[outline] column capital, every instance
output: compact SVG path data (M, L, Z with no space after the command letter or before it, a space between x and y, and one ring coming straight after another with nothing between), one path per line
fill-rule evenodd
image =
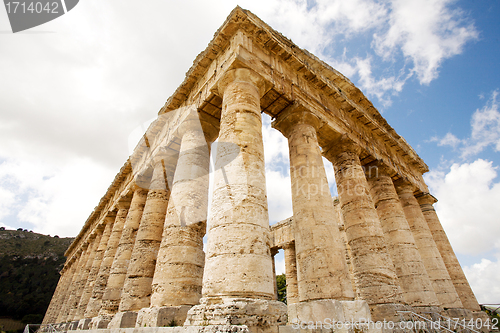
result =
M429 204L427 205L432 205L438 201L434 196L429 193L422 193L416 197L418 202L420 206L424 205Z
M124 209L128 210L130 206L130 200L122 200L124 199L120 200L114 206L120 210Z
M364 165L363 168L367 179L376 178L380 176L386 176L390 177L396 173L390 169L382 160L376 160L371 162Z
M199 114L199 118L203 132L204 132L205 138L208 144L210 144L214 142L217 138L219 134L220 128L220 120L213 116L203 111L202 111L197 114Z
M359 156L361 152L361 147L353 141L347 137L348 136L344 134L336 140L333 140L331 144L327 148L323 150L323 156L329 160L335 162L337 156L342 153L349 152Z
M303 106L295 103L286 109L278 115L276 119L272 123L272 127L280 131L284 136L288 138L291 132L291 129L296 125L302 124L306 124L314 127L316 131L322 126L322 122L320 118L315 115L309 110Z
M234 82L238 82L249 83L253 85L257 88L260 98L266 93L266 89L265 80L258 74L254 71L250 69L246 68L236 68L227 71L219 81L218 84L218 91L222 97L228 85Z
M416 187L415 185L403 178L401 178L395 181L394 180L394 185L398 194L402 193L406 193L410 192L413 194L417 188Z

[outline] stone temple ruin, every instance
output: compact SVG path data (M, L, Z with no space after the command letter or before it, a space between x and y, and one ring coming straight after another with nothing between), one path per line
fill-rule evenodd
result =
M237 7L232 12L207 47L195 60L184 81L161 109L133 153L122 168L66 253L67 260L43 322L62 330L78 330L130 328L143 329L174 326L183 331L289 332L294 324L329 320L337 322L386 321L401 322L408 314L435 315L464 318L482 318L482 313L433 207L436 200L429 192L422 176L429 168L408 144L385 120L366 97L344 76L305 50L301 49L249 12ZM292 193L293 217L270 227L267 204L261 112L273 117L273 126L288 139ZM284 248L286 268L287 305L277 300L273 255ZM333 164L339 196L332 201L322 160L323 156ZM209 170L211 145L217 138L213 191L209 213ZM208 241L205 252L202 241L206 233Z

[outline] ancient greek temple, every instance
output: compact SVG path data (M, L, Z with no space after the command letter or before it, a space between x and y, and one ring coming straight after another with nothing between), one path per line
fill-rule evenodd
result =
M326 321L401 321L402 313L429 314L458 318L481 318L480 308L433 207L437 200L430 194L422 176L429 168L409 145L386 121L362 92L340 73L307 51L301 49L250 12L237 7L230 14L206 49L196 58L185 79L163 107L90 216L66 254L67 260L43 322L61 330L134 329L158 328L196 332L293 332L292 323ZM272 226L269 222L262 131L262 112L272 117L272 126L288 138L293 216ZM277 300L274 256L281 248L285 251L287 304ZM334 165L338 197L331 197L322 157ZM215 157L211 184L209 174L211 152Z

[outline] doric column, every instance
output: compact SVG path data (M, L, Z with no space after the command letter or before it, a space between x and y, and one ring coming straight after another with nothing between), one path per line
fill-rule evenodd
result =
M285 245L284 249L285 271L286 280L287 300L287 304L289 305L297 303L299 302L298 290L297 273L296 260L295 243L292 243Z
M74 257L71 258L69 263L65 266L67 270L65 274L66 276L64 282L64 286L57 304L57 312L55 316L54 323L63 323L63 314L65 306L69 296L69 291L71 283L73 279L77 264L78 264L78 260Z
M79 292L83 283L86 283L83 280L85 273L85 269L90 255L91 249L90 242L89 244L88 240L81 246L82 252L78 267L71 285L71 289L70 296L67 303L66 315L65 322L72 322L75 313L78 306L79 300Z
M449 274L456 291L464 307L472 311L480 311L480 307L474 294L469 284L457 258L454 252L447 236L440 222L433 205L437 200L427 192L417 197L418 202L420 206L433 238Z
M252 70L240 68L227 71L219 83L219 91L223 98L219 140L215 164L214 188L209 225L205 270L203 280L203 297L200 305L191 310L186 324L203 324L203 316L207 317L206 323L231 322L240 318L253 316L253 322L262 322L258 325L276 326L281 315L286 314L286 308L283 303L272 300L274 292L272 269L272 259L270 253L270 235L266 188L260 99L265 91L263 79ZM211 310L222 305L228 309L218 313ZM240 310L233 310L236 297L241 305ZM268 310L261 312L264 306L249 304L266 304Z
M415 186L401 179L395 182L396 189L402 205L407 220L414 237L417 246L437 297L440 304L443 308L463 308L462 304L456 292L445 265L433 239L431 232L414 194Z
M75 319L80 319L84 318L86 309L91 296L96 277L102 260L102 256L103 250L100 251L101 245L101 241L103 238L104 225L100 224L96 228L95 232L96 234L94 241L94 246L92 250L92 261L89 261L90 265L88 271L87 280L83 290L75 317ZM88 323L90 319L85 320L87 321L83 321L82 325L78 324L79 328L88 328Z
M147 197L136 238L121 296L121 299L118 311L109 325L109 328L134 327L138 311L143 308L149 307L150 304L151 288L157 257L159 247L161 242L164 222L170 192L168 188L163 165L163 156L156 156L153 160L153 172Z
M140 187L136 186L133 191L132 199L121 236L110 271L110 273L103 297L102 304L99 314L105 316L113 316L118 310L122 292L135 241L137 232L143 212L146 201L148 191Z
M206 225L208 202L210 155L210 146L217 137L218 131L218 121L211 124L208 118L198 113L195 108L187 109L188 114L179 127L178 134L181 140L180 149L170 194L163 230L163 234L152 284L151 308L141 310L136 325L156 327L168 325L172 321L181 324L185 321L188 310L194 305L198 304L201 297L205 255L203 251L203 238L206 232ZM175 316L167 316L162 313L175 313Z
M371 195L373 199L380 221L385 237L386 242L393 261L406 302L412 306L420 307L439 306L439 303L417 247L414 238L407 221L397 193L392 180L384 166L380 163L374 163L367 167L365 171L367 177Z
M71 279L68 284L66 294L62 304L61 305L61 309L58 318L58 322L62 323L66 322L70 309L70 303L74 296L73 296L75 289L76 282L79 278L79 274L84 255L84 251L83 248L79 248L74 255L76 258L72 266L72 270Z
M275 257L277 253L278 255L278 249L271 249L272 262L272 266L273 278L275 282L274 285L274 292L273 299L276 300L278 299L278 293L276 277L276 268Z
M91 318L95 316L99 312L98 303L98 294L96 293L93 299L94 294L93 291L95 287L96 283L101 283L102 279L98 276L100 276L100 270L105 253L107 249L107 245L112 231L115 219L115 215L109 215L103 219L103 231L99 245L96 251L96 257L95 255L93 266L89 274L89 278L91 282L89 286L90 292L90 296L84 315L85 318Z
M288 139L290 162L290 172L292 192L293 219L295 227L295 246L297 267L298 293L300 303L311 302L311 307L317 308L322 304L329 304L324 302L314 302L318 300L354 300L354 295L345 258L345 250L338 226L334 217L335 213L317 137L317 130L321 124L318 117L301 107L295 105L279 115L273 126L282 132ZM320 319L307 317L306 313L315 312L302 303L298 310L297 317L304 321Z
M404 302L395 269L386 244L378 216L368 189L367 181L359 159L360 149L346 138L341 138L332 144L330 148L323 154L333 163L341 208L344 218L345 230L352 256L352 263L356 287L360 297L368 302L372 311L373 320L396 320L400 317L394 312L401 307L397 305Z
M117 205L118 211L115 217L111 233L108 240L106 250L103 256L96 281L93 288L92 295L87 308L85 317L88 318L95 317L98 313L102 305L102 297L106 288L110 270L122 232L128 209L128 204L124 203L120 203Z
M86 263L83 269L82 268L80 279L78 283L76 297L75 302L76 300L75 306L71 309L70 314L71 320L73 321L82 319L84 313L80 312L79 314L79 310L83 294L88 281L89 274L95 257L96 250L99 244L100 238L100 233L93 233L89 238L88 242L89 242L87 258Z
M72 266L74 262L67 262L63 268L60 273L61 275L57 286L50 304L46 314L43 321L43 324L52 324L56 323L66 294L67 288L69 283L72 278Z

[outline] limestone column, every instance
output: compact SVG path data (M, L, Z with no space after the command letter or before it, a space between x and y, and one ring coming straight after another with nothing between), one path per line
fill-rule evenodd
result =
M401 179L395 182L397 192L401 202L406 217L418 248L437 297L440 304L443 308L464 308L454 287L442 258L432 236L430 229L419 205L414 195L415 187L410 183Z
M66 264L61 271L59 280L49 306L43 320L42 324L55 324L57 319L58 314L60 310L62 300L67 289L67 281L69 276L68 272L71 270L67 267L71 266L71 264Z
M103 230L104 228L102 224L98 224L95 231L96 234L94 242L94 246L92 250L91 258L89 258L89 264L86 282L84 287L82 293L78 307L75 316L75 320L80 320L84 318L85 312L86 309L91 296L93 287L97 273L99 268L97 265L96 261L100 263L102 259L102 252L99 251L99 247L101 246L101 242L103 235ZM77 326L80 329L88 329L88 323L91 319L87 319L87 320Z
M129 203L125 202L120 202L116 205L118 209L107 244L99 270L99 272L94 285L91 298L87 307L85 317L90 318L95 317L98 313L102 305L102 297L106 288L110 270L123 229L129 206ZM93 329L98 328L94 326ZM93 320L95 324L94 318Z
M75 305L70 312L70 316L72 321L79 320L83 318L83 313L79 312L80 306L82 299L83 294L88 281L89 275L95 256L98 245L99 247L100 238L101 234L97 232L92 234L89 238L88 254L85 266L81 273L80 279L78 283L78 287L75 300Z
M214 188L208 232L208 238L201 304L190 310L186 324L203 325L204 319L206 323L240 323L249 322L250 326L259 325L267 327L276 326L286 312L284 303L273 300L274 291L270 247L270 235L266 188L260 98L265 92L265 83L259 75L248 69L238 68L227 71L218 84L219 92L223 97L219 139L215 163ZM214 311L221 307L223 311Z
M417 197L417 199L436 245L438 249L449 274L456 291L464 307L472 311L480 311L480 307L474 294L469 284L457 258L454 252L447 236L440 222L433 205L437 200L427 192Z
M103 316L113 316L118 310L122 291L133 249L137 233L145 205L148 191L140 187L136 186L134 189L132 199L118 247L113 261L105 291L103 295L102 306L99 314Z
M81 246L82 252L78 267L71 285L71 289L70 296L67 303L66 314L65 322L72 322L75 313L78 306L79 301L78 296L81 286L85 282L81 281L85 274L84 272L90 255L91 249L90 243L87 241Z
M323 154L333 163L341 208L344 218L345 230L352 257L352 264L356 288L360 298L366 300L370 306L373 320L393 320L397 321L399 317L396 312L404 302L395 269L386 245L382 228L378 216L368 189L367 181L359 158L360 148L346 138L342 138L332 143L332 146Z
M115 315L108 328L134 327L137 317L137 313L140 309L150 307L151 288L157 257L158 251L162 238L163 226L170 192L166 182L163 164L161 156L157 156L153 161L154 167L153 173L145 205L136 238L122 292L118 311Z
M63 314L65 306L69 296L69 291L71 283L73 279L76 268L78 264L78 260L74 257L69 259L69 261L65 266L66 270L64 283L60 298L59 299L57 305L57 312L55 316L54 322L59 323L63 322Z
M157 327L167 325L173 321L179 324L184 323L188 310L194 305L198 304L201 297L205 255L203 251L203 238L206 232L206 224L208 209L210 153L210 146L217 137L218 133L218 124L213 120L211 124L209 119L198 113L196 109L187 109L188 115L178 129L178 134L181 139L179 155L176 166L163 229L163 234L152 284L151 308L141 310L136 324L141 327L146 326ZM167 316L163 313L169 313L174 315Z
M281 113L272 126L281 131L288 139L290 162L290 172L292 191L292 201L295 231L295 245L298 283L299 301L304 302L323 299L350 300L354 299L354 295L350 281L347 265L344 257L345 250L338 228L333 217L335 213L316 133L320 125L320 121L316 116L300 107L293 107Z
M101 283L102 279L98 276L100 276L100 270L105 253L107 249L107 245L114 225L115 216L109 215L104 218L103 225L103 230L100 242L95 255L93 266L89 275L89 279L91 282L88 287L90 292L90 295L87 306L84 313L84 318L91 318L95 316L99 310L97 307L97 298L92 298L94 288L97 282ZM98 296L96 293L96 297Z
M272 262L272 266L273 278L275 282L274 285L274 294L273 299L276 300L278 299L278 293L276 277L276 270L275 255L278 254L278 250L276 249L272 249L271 252Z
M284 246L285 271L286 280L287 300L287 305L295 304L299 301L298 297L298 288L297 275L296 260L295 243L291 243Z
M407 221L397 193L392 180L386 168L380 163L375 163L365 169L371 195L373 199L380 221L385 237L386 243L394 264L400 283L403 293L404 298L409 305L416 307L425 307L425 310L432 310L427 307L438 307L439 303L417 247L414 238ZM433 309L438 312L439 309Z
M82 263L83 259L84 261L84 256L85 252L83 247L79 248L75 255L78 259L75 260L74 264L74 268L71 281L68 285L66 296L63 303L61 307L61 311L58 317L58 322L64 323L67 322L67 318L71 309L70 305L73 298L74 300L74 295L76 283L78 281Z

